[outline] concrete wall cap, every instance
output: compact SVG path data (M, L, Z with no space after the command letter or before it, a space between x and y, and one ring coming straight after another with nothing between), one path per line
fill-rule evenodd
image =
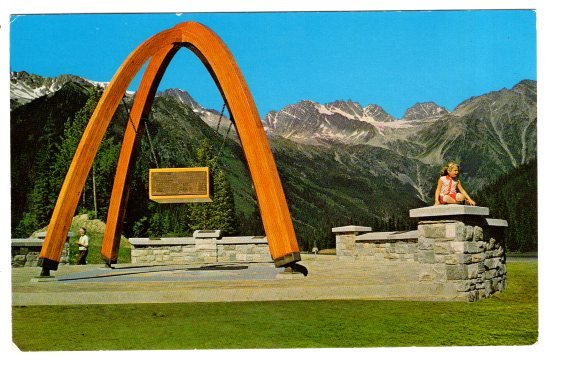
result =
M417 229L412 231L407 231L385 232L375 232L363 234L356 237L356 241L367 241L390 240L411 240L418 239L418 233Z
M219 245L223 245L246 244L268 244L267 238L263 236L240 236L236 237L224 237L220 239L215 242Z
M485 216L489 215L489 208L485 207L451 204L446 205L441 205L412 209L408 212L411 218L426 218L446 216L473 215L471 216Z
M221 230L197 230L193 232L193 237L196 238L220 238L221 232Z
M191 245L195 244L195 239L191 237L175 237L171 238L160 238L156 239L144 238L128 238L130 244L136 246L152 246L175 245Z
M486 221L486 222L488 226L499 227L508 227L508 223L506 220L500 219L487 218Z
M31 238L18 238L14 239L11 239L11 246L16 247L20 246L21 247L25 247L30 246L28 247L37 246L42 246L44 241L43 239Z
M34 235L34 238L38 238L43 239L45 238L47 233L46 231L41 231L43 232L39 232ZM74 236L74 232L70 231L69 233L68 231L67 237L69 238L73 236Z
M350 225L348 226L336 227L332 228L332 232L335 233L344 233L363 232L368 232L373 231L371 227L360 226Z

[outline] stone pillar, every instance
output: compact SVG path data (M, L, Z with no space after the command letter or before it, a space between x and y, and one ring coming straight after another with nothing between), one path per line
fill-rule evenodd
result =
M436 263L445 264L447 281L454 286L459 296L470 301L475 301L491 295L496 292L504 290L506 286L506 277L505 254L503 232L508 223L504 220L486 219L489 213L489 208L483 207L456 205L443 205L410 210L410 218L418 218L418 260L422 263Z
M197 261L204 262L218 262L218 256L217 239L220 238L221 230L197 230L193 232L193 237L195 241L195 253L197 257Z
M356 237L358 234L372 231L371 227L358 226L350 225L351 226L336 227L332 228L332 232L336 234L336 254L339 260L354 260L356 252L355 248L356 246Z

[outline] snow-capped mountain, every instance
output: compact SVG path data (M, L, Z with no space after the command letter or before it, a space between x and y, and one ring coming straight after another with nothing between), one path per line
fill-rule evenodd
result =
M11 108L28 103L33 100L43 96L48 96L58 91L67 83L72 82L87 86L98 86L105 89L110 83L88 80L78 76L66 74L55 77L42 77L34 74L30 74L24 71L19 72L10 72L10 94ZM132 95L135 92L127 92L128 95Z
M446 109L440 106L433 102L425 102L423 103L417 103L406 111L401 120L420 120L432 117L436 117L450 113Z
M104 89L110 84L107 82L100 82L87 79L73 75L61 75L53 78L49 77L45 78L40 76L23 71L21 72L11 72L10 98L11 102L11 108L25 104L37 98L50 95L61 89L66 83L71 82L77 83L84 86L99 86ZM169 96L176 99L183 104L191 108L209 126L216 129L220 120L220 129L227 129L231 121L225 115L220 119L220 112L212 109L205 108L194 100L186 91L178 89L169 89L164 91L158 92L157 96ZM134 95L134 91L127 91L126 93L129 97Z
M87 85L91 83L80 77L72 75L63 75L52 78L46 78L42 77L22 71L23 72L11 72L10 77L10 93L11 105L12 107L25 104L39 97L51 94L61 89L63 85L71 81Z
M271 111L261 120L269 137L279 137L300 144L320 146L363 145L388 149L403 156L414 158L426 164L440 164L447 158L458 158L472 162L478 151L484 151L491 164L503 170L523 164L535 156L536 114L536 81L524 80L511 89L504 89L477 96L464 101L451 113L432 102L418 103L407 110L402 119L396 120L380 106L371 104L364 107L354 101L336 101L324 104L306 100L285 107L278 111ZM11 107L15 108L36 98L54 93L65 84L73 83L83 86L106 85L71 75L63 75L56 78L44 78L24 72L12 72L11 77ZM170 97L190 109L208 125L214 129L218 127L219 134L224 135L231 121L225 116L220 117L220 111L205 108L197 102L184 90L171 89L158 93L157 97ZM231 128L230 137L236 140L236 130Z
M302 101L266 115L263 121L295 223L304 231L324 225L328 228L346 223L355 216L363 224L377 218L405 217L408 209L433 202L433 192L439 169L446 161L455 160L462 164L461 173L468 192L474 194L515 169L519 169L536 158L537 109L536 104L537 83L526 79L511 88L476 96L464 101L451 113L444 112L435 105L424 103L417 104L404 114L403 119L396 120L377 105L362 106L354 101L340 101L324 104L308 101ZM13 107L10 120L12 201L13 223L19 223L32 206L28 200L38 174L45 172L43 161L51 157L38 155L56 151L57 147L39 144L61 139L66 121L85 105L92 82L76 77L70 77L59 90L50 95L58 86L54 81L21 73L12 75L11 94L15 97L10 101L37 99L32 103ZM247 170L242 162L242 146L234 140L223 140L228 121L222 121L217 135L204 122L216 127L221 112L202 107L184 90L168 90L159 93L151 108L154 124L150 129L151 140L158 156L165 165L193 164L195 149L202 140L209 139L215 148L224 148L224 155L218 158L234 182L238 205L249 215L248 206L257 209ZM127 116L121 108L110 131L119 146ZM137 196L132 201L145 200L149 191L142 189ZM144 166L154 161L143 152L140 160ZM133 224L140 217L131 217Z
M296 104L289 105L281 110L268 113L263 120L264 127L269 134L279 135L290 140L306 144L320 145L337 143L350 144L365 144L382 147L386 147L389 142L394 140L403 139L421 129L421 123L415 119L411 121L405 120L396 120L381 107L373 103L363 108L358 102L350 101L337 101L325 104L321 104L310 101L302 101Z
M169 89L157 93L157 96L165 96L173 98L192 109L207 125L215 129L222 130L227 129L231 122L226 116L225 114L221 116L221 112L213 109L207 109L194 100L187 91L179 89ZM231 133L236 131L231 129Z

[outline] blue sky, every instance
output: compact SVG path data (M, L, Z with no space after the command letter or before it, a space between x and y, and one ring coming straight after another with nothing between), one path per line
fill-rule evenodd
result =
M247 81L261 116L301 100L311 100L322 103L338 100L354 100L363 105L377 104L399 119L408 108L417 102L432 101L451 110L467 98L514 85L524 79L536 80L536 13L528 10L496 11L411 11L231 13L35 15L12 16L10 28L10 71L23 71L49 77L72 73L95 81L108 82L129 53L148 37L183 21L198 21L213 29L226 43L235 57ZM181 50L170 65L159 88L185 88L201 105L220 110L222 100L212 80L198 59L189 50ZM129 88L136 90L138 76Z

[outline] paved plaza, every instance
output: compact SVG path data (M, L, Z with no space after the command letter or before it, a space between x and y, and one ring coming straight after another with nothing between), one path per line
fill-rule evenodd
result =
M274 267L273 263L213 263L148 265L120 264L111 269L98 265L60 265L58 271L52 271L52 278L38 279L40 268L12 268L12 305L55 305L189 302L267 301L286 300L371 299L404 300L408 299L437 300L449 300L449 297L438 297L439 292L435 283L431 282L428 296L423 296L411 289L409 268L396 268L393 264L358 261L338 261L334 255L303 256L301 264L308 269L308 276L283 274L283 269Z

